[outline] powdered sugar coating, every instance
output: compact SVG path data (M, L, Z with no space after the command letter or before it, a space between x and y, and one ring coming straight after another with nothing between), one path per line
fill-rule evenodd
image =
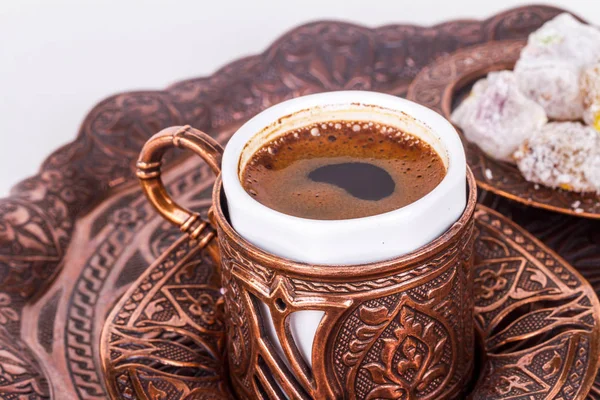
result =
M469 97L465 99L453 113L451 118L454 123L462 129L465 136L468 140L476 144L490 157L503 161L514 162L512 155L523 141L534 131L546 123L547 119L543 108L522 94L519 90L513 73L509 71L491 72L487 78L479 81L475 84Z
M580 83L584 109L583 118L586 124L593 126L596 130L600 131L600 63L591 66L585 69L581 76Z
M534 132L530 138L526 140L515 154L519 170L528 181L537 183L556 188L560 188L577 192L600 192L600 135L594 129L577 122L557 122L548 124Z
M524 63L520 63L521 67L515 70L520 88L526 96L542 106L549 118L560 120L573 120L580 119L583 114L583 102L579 87L579 69L567 62L557 61L536 60L527 63L527 67L523 67Z
M582 69L600 60L600 29L581 23L569 14L564 13L544 24L540 29L530 35L526 46L523 50L520 58L515 67L515 72L518 84L524 94L543 106L549 118L561 120L574 120L582 118L584 107L579 83Z

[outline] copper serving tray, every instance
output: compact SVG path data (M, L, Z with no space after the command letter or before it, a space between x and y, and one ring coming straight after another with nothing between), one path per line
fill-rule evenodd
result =
M0 201L0 395L10 399L104 399L108 396L101 371L100 337L105 320L118 299L145 270L180 238L180 233L155 214L138 187L134 174L136 157L146 139L165 126L189 124L208 132L223 143L237 126L265 107L301 94L340 89L369 89L403 96L417 72L437 57L464 47L499 39L522 39L545 22L563 11L555 8L536 6L511 10L484 21L455 21L428 28L396 25L373 29L342 23L318 22L302 26L286 34L263 53L231 63L210 77L182 81L162 91L129 92L113 96L99 103L86 117L76 140L56 151L44 163L39 174L17 185L9 197ZM598 293L600 289L600 221L585 220L522 206L488 193L482 193L481 201L517 221L578 269ZM167 178L171 192L185 204L204 210L210 199L212 180L197 160L173 153ZM186 253L175 249L168 263L177 264ZM600 385L597 379L589 398L600 397ZM564 398L573 398L579 390L571 390ZM150 398L159 399L162 395L157 390ZM136 398L125 392L123 398Z

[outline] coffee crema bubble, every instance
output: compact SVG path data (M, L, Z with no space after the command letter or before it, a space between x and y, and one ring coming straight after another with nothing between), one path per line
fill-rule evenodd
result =
M442 159L428 143L394 127L372 122L356 121L331 121L309 125L285 133L260 147L250 158L241 174L242 185L247 192L263 205L286 214L304 218L324 220L336 220L366 217L391 211L407 205L426 195L440 183L446 172Z

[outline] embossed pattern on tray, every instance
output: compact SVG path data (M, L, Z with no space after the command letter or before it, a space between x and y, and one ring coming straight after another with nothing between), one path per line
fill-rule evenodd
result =
M144 271L153 262L180 237L180 233L156 215L140 191L134 175L135 161L143 144L151 135L168 126L188 123L209 133L223 144L237 126L260 110L284 99L306 93L347 88L377 90L403 96L418 71L433 60L463 47L498 39L520 39L563 11L554 7L534 6L510 10L484 21L453 21L430 27L395 25L374 29L343 23L319 22L300 27L286 34L263 53L231 63L210 77L187 80L160 91L122 93L108 98L93 108L83 122L77 139L56 151L46 160L39 173L16 186L9 197L0 200L0 348L3 356L0 362L4 376L0 381L0 397L11 398L26 396L31 399L106 399L107 395L100 369L99 340L102 326L113 304ZM483 192L482 201L500 210L550 245L580 271L600 292L600 223L520 206ZM174 153L170 170L165 176L170 191L183 205L203 209L209 200L212 182L206 169L194 160L184 160ZM590 399L600 399L600 381L589 394Z
M481 368L481 375L472 395L472 399L578 399L578 392L587 393L598 367L598 350L600 339L597 332L600 320L598 299L589 284L572 268L524 230L497 212L481 207L476 216L476 224L480 232L475 248L476 259L474 275L475 283L475 320L479 330L487 360ZM583 367L587 360L589 367Z
M511 69L516 62L525 43L524 41L496 41L460 50L448 56L440 58L419 73L409 88L407 97L439 112L449 119L461 88L495 70ZM582 194L574 192L551 188L526 181L516 166L491 159L476 145L463 139L467 153L468 162L480 187L497 194L525 204L571 215L600 219L600 196L593 193Z

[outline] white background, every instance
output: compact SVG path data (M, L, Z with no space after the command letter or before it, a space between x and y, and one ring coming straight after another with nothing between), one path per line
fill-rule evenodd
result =
M59 146L73 139L84 116L98 101L114 93L136 89L159 89L177 80L209 74L222 65L236 58L261 52L280 35L299 24L319 19L345 20L371 26L393 23L411 23L429 25L455 18L485 18L502 10L527 3L520 0L376 0L187 0L165 1L135 0L0 0L0 197L6 195L13 184L36 172L44 158ZM600 0L554 0L551 4L570 10L600 26Z

